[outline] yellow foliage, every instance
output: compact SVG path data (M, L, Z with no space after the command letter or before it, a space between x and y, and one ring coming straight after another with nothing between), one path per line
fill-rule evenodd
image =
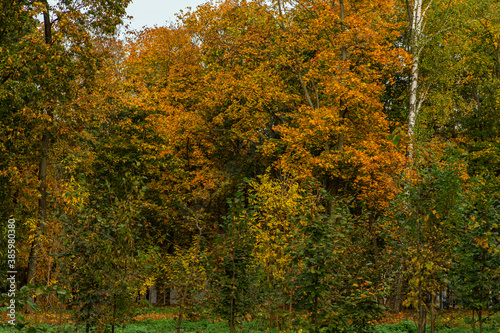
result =
M179 288L185 284L190 279L191 288L202 290L206 279L206 272L203 261L207 254L206 250L201 250L199 244L199 236L195 236L190 247L186 249L176 246L174 254L168 254L163 257L158 271L158 275L155 279L160 275L174 288Z
M291 258L286 252L287 247L292 243L293 239L297 234L297 226L294 222L293 218L303 215L310 205L312 199L307 197L305 192L300 188L298 183L293 179L286 177L280 180L270 179L268 175L263 175L256 181L251 182L251 193L254 195L259 206L258 212L253 217L253 223L251 227L258 241L255 247L255 258L256 262L262 264L267 275L268 282L273 283L273 282L284 281L287 270L290 266Z

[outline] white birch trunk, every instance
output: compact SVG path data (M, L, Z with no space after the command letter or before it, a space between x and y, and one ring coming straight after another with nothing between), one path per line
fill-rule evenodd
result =
M419 111L420 105L418 96L419 92L418 90L419 70L419 55L421 48L422 23L423 19L422 14L422 0L414 0L411 16L410 14L411 20L411 42L412 64L411 72L410 93L410 100L408 120L408 135L410 139L408 150L409 157L412 158L413 154L413 140L415 129L416 121Z

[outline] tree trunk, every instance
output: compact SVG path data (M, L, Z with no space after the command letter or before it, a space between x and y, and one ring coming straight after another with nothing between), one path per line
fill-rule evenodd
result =
M63 306L64 308L64 300L61 300L60 302L60 306L59 321L59 326L63 325L62 324Z
M408 150L408 155L411 159L413 156L413 140L417 116L419 112L420 104L418 98L419 62L419 54L421 49L422 19L422 0L415 0L411 14L409 13L411 29L411 44L410 48L412 55L411 80L410 83L410 97L408 121L408 135L410 139ZM407 7L410 7L407 0Z
M434 304L435 300L435 294L433 293L431 297L431 333L434 333L435 331L435 323L436 319L435 312L435 308Z
M317 292L314 298L314 325L315 329L314 332L318 332L319 331L318 314L319 309L318 308L318 297Z
M474 313L475 315L475 310L472 310L472 329L473 333L477 332L476 331L475 326L475 320Z
M345 17L344 0L339 1L340 8L341 30L343 34L346 30L345 25ZM345 104L344 100L341 97L339 105L339 120L342 122L346 115ZM344 134L339 132L337 147L337 151L343 152L344 142ZM342 63L343 61L344 66L343 70L343 74L345 74L345 67L347 60L347 49L344 44L341 49ZM342 80L343 82L343 77Z
M479 333L482 333L483 332L483 328L482 313L482 309L478 309L478 315L479 329Z
M46 180L47 174L47 157L49 146L49 136L45 133L42 138L42 152L43 156L39 166L39 173L38 178L40 182L39 189L40 196L39 201L39 219L37 229L37 233L33 241L30 252L28 264L28 268L27 283L34 284L34 280L36 272L38 258L40 247L41 237L44 233L47 216L47 184Z
M117 308L116 299L116 295L114 295L113 312L113 317L111 327L111 333L114 333L115 331L116 312L116 306Z
M90 333L90 304L88 304L87 307L87 312L86 329L86 333Z
M37 228L37 234L36 234L31 247L28 263L27 284L35 284L35 277L37 266L37 262L39 254L41 238L44 232L47 218L47 171L48 157L50 141L49 134L45 131L42 136L42 157L39 166L39 170L38 179L40 184L38 189L40 195L38 209L39 218ZM48 3L46 5L46 9L43 13L44 20L45 42L48 46L52 43L51 26Z
M402 308L403 290L403 284L402 271L398 271L397 283L396 288L396 294L394 304L394 311L397 313L401 312Z
M202 229L199 225L197 220L195 225L199 228L199 233L195 251L192 265L190 271L189 276L184 289L181 296L179 307L179 314L176 332L179 333L181 332L181 328L185 303L186 298L189 291L189 287L192 281L194 274L196 262L201 245Z
M418 333L425 333L426 329L426 312L425 307L423 304L422 300L419 300L418 313Z
M426 314L424 300L422 280L423 282L423 267L421 262L422 258L421 249L421 228L420 221L421 220L417 219L417 259L418 281L418 287L417 291L418 295L418 333L424 333L426 324Z
M233 296L231 299L230 317L229 326L230 324L230 332L233 333L235 332L234 317L234 302L235 300Z
M236 288L235 289L236 275L236 269L234 255L232 258L232 287L233 293L231 298L230 319L229 323L230 325L230 332L233 333L235 332L235 308L236 296L235 292Z

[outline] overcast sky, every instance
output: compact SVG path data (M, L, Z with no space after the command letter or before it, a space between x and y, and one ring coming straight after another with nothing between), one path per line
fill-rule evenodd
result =
M207 0L135 0L127 7L127 15L135 17L130 23L129 21L130 29L137 30L145 26L152 27L155 25L162 26L166 25L170 22L175 21L175 14L187 7L194 9L201 4L207 2Z

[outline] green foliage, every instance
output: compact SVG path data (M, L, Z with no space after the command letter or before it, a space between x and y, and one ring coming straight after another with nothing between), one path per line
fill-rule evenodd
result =
M259 308L259 315L267 321L271 327L286 327L292 314L290 310L292 297L295 292L294 283L290 276L293 270L292 259L290 248L298 234L298 221L314 204L312 199L297 181L287 175L280 179L273 179L267 174L250 181L250 195L253 199L255 211L251 219L251 231L258 241L254 245L253 265L258 268L258 292L264 301Z
M122 182L130 184L129 194L122 199L108 187L108 193L94 192L94 199L86 200L67 214L62 215L67 235L65 239L67 250L62 256L63 262L63 280L69 287L73 295L71 303L78 310L74 312L77 323L103 331L107 325L118 325L133 316L133 304L137 291L142 284L143 276L147 274L147 266L148 254L138 247L139 236L137 227L141 220L137 209L134 204L135 199L139 198L144 194L139 181L122 178Z
M457 297L466 309L489 311L494 312L500 310L500 305L497 300L500 292L500 262L499 241L500 201L488 191L488 180L480 177L473 177L471 181L471 189L463 205L463 218L458 221L454 251L455 255L452 273L452 286L457 293Z
M132 322L115 327L115 332L120 333L142 333L171 332L175 330L178 321L172 319L163 319L159 320L146 320L138 322ZM182 332L189 333L201 332L214 333L227 333L231 331L226 321L204 319L196 321L185 321ZM279 332L286 333L311 333L303 327L296 327L285 330L281 330L267 327L265 323L258 320L243 321L240 327L242 332L258 333L263 332L275 333ZM44 324L39 324L32 326L23 328L20 332L37 332L60 333L81 332L85 332L85 327L79 326L77 330L74 324L67 324L59 326ZM417 332L417 325L413 322L408 320L404 320L396 324L388 324L378 325L374 327L374 333L413 333ZM466 333L471 331L465 319L463 323L455 327L448 327L441 324L436 326L436 333ZM500 327L500 315L494 315L485 320L484 333L496 333ZM6 323L0 323L0 333L11 333L19 331ZM165 311L170 312L171 308L164 309L156 308L148 308L145 312L152 313L161 313ZM346 330L344 331L356 333L356 330Z
M186 293L184 306L191 306L202 301L195 298L205 291L207 280L204 264L207 260L207 254L204 249L205 245L199 235L193 238L192 244L188 249L184 249L179 246L175 248L175 253L171 255L167 254L162 256L161 266L155 275L159 278L163 278L168 287L179 292L177 296L178 300L184 296L179 293Z
M368 279L372 276L369 258L361 259L357 245L359 240L364 238L358 238L354 227L355 217L350 214L347 206L338 201L330 215L323 214L319 211L312 211L303 216L296 222L299 226L299 232L295 238L296 240L290 250L293 257L294 269L290 277L294 282L296 290L294 300L294 304L310 313L308 327L313 332L371 332L376 319L381 315L382 307L377 304L378 292L374 283Z
M27 321L22 313L28 311L42 312L46 309L40 309L38 305L34 302L33 297L38 297L55 295L59 302L63 302L71 299L72 297L70 293L57 285L46 286L40 283L35 286L30 284L21 287L15 294L16 306L16 317L14 326L8 325L18 330L22 330L26 328L30 328L31 323ZM2 293L0 299L0 304L7 304L11 298L7 293ZM8 313L8 308L3 306L0 310L1 311Z
M331 299L331 292L337 282L332 272L339 271L338 266L337 253L345 249L339 248L333 239L337 236L332 227L332 221L325 216L308 213L306 216L302 217L303 221L297 221L302 225L301 234L297 235L297 239L303 240L291 247L293 261L296 266L296 276L292 275L296 290L295 303L306 310L311 313L310 324L313 331L318 331L327 324L330 313L334 311L334 306ZM331 323L336 326L337 322Z
M204 4L194 12L181 15L177 26L143 30L126 43L107 37L121 21L129 0L87 0L31 1L6 1L0 13L0 203L0 245L6 242L4 223L11 215L21 222L16 230L21 281L29 260L30 276L38 266L36 253L27 260L30 250L40 248L37 276L44 284L22 287L19 303L37 310L41 302L32 303L30 295L57 294L60 301L74 307L75 320L88 330L104 331L132 319L135 293L146 284L160 278L184 297L199 295L198 303L229 323L185 323L186 331L201 325L206 331L250 329L245 318L264 318L268 327L303 327L313 332L369 332L380 315L387 285L397 280L406 305L418 310L420 332L427 312L435 310L435 295L448 287L465 309L498 311L499 276L500 144L499 134L500 56L500 12L497 0L426 0L422 38L417 103L422 105L410 158L406 159L402 146L407 140L401 129L407 121L410 69L404 44L411 34L401 26L405 1L366 0L352 1L242 1L230 0ZM408 322L391 328L413 330ZM242 186L235 185L246 177L255 177ZM48 20L43 24L36 18L44 12ZM1 252L1 276L7 270ZM155 255L156 271L150 263Z
M207 273L209 277L209 287L211 304L214 312L228 321L232 333L236 329L237 324L241 322L242 318L255 303L258 299L253 298L251 293L252 285L257 281L253 265L253 246L256 241L250 227L250 219L254 213L252 205L252 197L245 197L243 190L240 188L235 197L227 200L230 207L229 213L223 220L221 226L223 232L215 237Z

